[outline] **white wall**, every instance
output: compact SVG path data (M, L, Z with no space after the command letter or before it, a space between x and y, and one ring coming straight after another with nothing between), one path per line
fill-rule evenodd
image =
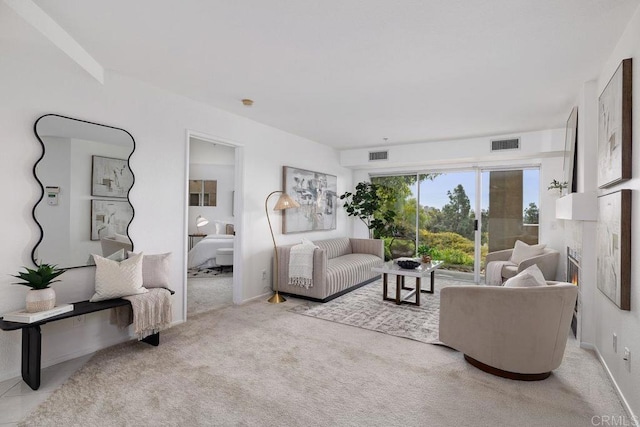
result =
M640 116L640 101L640 7L633 17L616 47L604 65L598 78L595 96L600 94L619 65L622 59L633 58L633 114L632 118L633 138L633 171L631 180L602 191L604 194L624 188L632 189L632 234L631 311L621 311L600 291L593 289L595 340L596 347L635 415L640 415L640 264L636 261L640 253L640 192ZM622 358L624 347L628 347L631 352L631 362L628 366ZM612 335L615 331L618 336L618 353L613 352ZM585 165L586 170L594 171L597 165L595 158ZM592 117L593 121L598 117Z
M129 231L137 249L149 253L173 252L171 280L177 293L174 297L174 320L184 320L183 300L185 285L184 261L186 246L186 129L243 144L244 179L243 220L241 227L243 280L241 300L247 300L269 291L270 283L262 280L261 269L270 269L272 246L264 209L264 199L269 192L282 188L282 166L287 165L338 175L338 191L343 192L352 185L351 172L338 164L338 155L333 149L270 127L236 116L120 75L107 73L104 86L98 83L18 17L4 3L0 3L0 35L11 38L12 43L0 43L0 81L2 96L0 100L0 142L3 154L0 158L0 178L8 185L0 212L3 240L0 250L2 269L0 276L0 314L24 307L25 287L11 286L11 276L23 265L31 265L30 252L39 235L31 210L39 195L39 188L32 174L32 168L40 153L40 146L33 133L33 122L44 113L54 113L123 128L133 135L137 145L130 164L136 180L130 195L136 214ZM128 334L108 324L106 313L88 315L84 324L74 327L70 320L43 326L43 367L128 339ZM71 270L60 277L63 281L54 285L60 303L88 299L93 291L94 267ZM0 380L20 375L20 332L0 332ZM336 230L304 234L309 238L325 238L345 235L350 231L346 215L340 210ZM279 243L291 243L300 239L301 235L280 235L279 214L273 213L274 230Z
M490 153L490 139L505 138L505 136L494 136L438 142L429 142L389 146L389 161L368 162L368 152L375 149L366 149L346 150L341 152L341 163L356 168L354 172L354 183L369 180L370 174L404 172L431 172L441 170L457 170L475 167L503 167L507 165L515 167L540 166L539 240L554 249L562 250L564 242L562 233L558 233L559 224L555 217L555 195L546 189L553 179L561 180L563 175L563 157L565 130L561 129L548 130L515 134L510 137L520 137L521 149L512 151L499 153ZM367 228L357 219L354 223L356 236L367 237ZM564 277L564 267L560 266L557 278Z

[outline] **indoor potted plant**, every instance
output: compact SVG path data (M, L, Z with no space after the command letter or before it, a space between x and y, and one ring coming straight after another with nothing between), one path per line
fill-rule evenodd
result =
M362 220L369 230L369 238L381 238L387 236L390 228L392 227L396 216L396 212L386 207L386 203L391 197L391 190L384 186L368 182L361 182L356 185L355 193L347 192L339 196L340 200L344 200L344 207L348 216L353 216Z
M24 281L15 283L15 284L27 286L31 288L28 292L26 298L26 312L36 312L49 310L55 307L55 299L56 301L55 291L48 286L60 280L53 280L67 270L59 268L55 265L45 264L38 264L36 269L24 267L25 272L18 272L18 275L12 276Z
M561 195L562 195L564 190L568 187L568 183L567 181L561 182L555 179L553 179L548 187L548 190L552 190L556 191Z
M431 248L426 245L423 244L418 246L417 253L420 256L423 263L429 263L432 261L431 254Z

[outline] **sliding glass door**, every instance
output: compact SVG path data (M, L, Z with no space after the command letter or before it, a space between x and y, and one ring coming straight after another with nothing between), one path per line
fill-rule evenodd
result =
M539 168L492 170L475 168L470 170L428 172L405 175L381 176L372 177L372 182L389 187L396 196L393 208L397 214L395 225L384 238L386 257L392 259L402 256L415 256L419 253L428 253L435 259L444 261L443 273L459 279L476 282L483 281L485 256L490 251L512 248L516 239L536 244L538 237Z
M422 251L428 251L433 259L445 261L445 269L449 270L451 274L465 280L474 280L475 263L476 189L476 172L472 170L424 174L420 174L418 191L419 197L419 209L424 219L417 236L418 248Z

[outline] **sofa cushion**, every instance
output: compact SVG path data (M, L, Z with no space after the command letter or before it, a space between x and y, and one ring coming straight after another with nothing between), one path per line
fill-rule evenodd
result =
M319 248L325 250L328 259L334 258L352 253L351 243L349 238L334 238L336 239L319 240L314 242Z
M374 255L366 254L348 254L327 260L327 286L329 291L329 295L339 292L349 287L370 279L378 275L370 270L374 267L380 266L384 263L381 258Z

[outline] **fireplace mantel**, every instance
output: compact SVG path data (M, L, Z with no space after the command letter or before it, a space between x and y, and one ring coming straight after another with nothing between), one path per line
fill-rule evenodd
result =
M595 192L585 192L583 193L571 193L556 200L556 219L572 220L577 221L597 221L597 200Z

